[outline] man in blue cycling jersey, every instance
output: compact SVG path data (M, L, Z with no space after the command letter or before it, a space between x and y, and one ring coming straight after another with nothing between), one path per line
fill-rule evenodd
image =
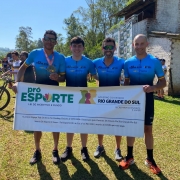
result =
M121 72L124 67L124 59L119 58L113 55L116 48L115 40L112 38L107 37L109 38L104 39L102 45L102 49L104 56L105 57L99 58L93 61L94 64L98 74L99 87L106 86L120 86ZM95 152L94 153L94 157L98 158L99 156L100 158L101 154L105 152L105 150L103 144L103 135L98 135L98 146ZM118 162L119 161L123 158L122 157L120 148L121 136L115 136L116 140L115 158Z
M87 87L87 76L90 72L95 78L96 72L94 66L91 60L86 57L83 54L82 56L84 49L84 42L82 38L78 37L71 38L70 47L72 54L72 56L70 56L65 59L66 65L66 86L73 87ZM61 159L64 160L65 160L71 156L72 152L72 143L74 134L72 133L67 133L67 146L63 154L61 155ZM82 147L81 151L82 159L85 161L89 159L89 156L88 151L86 146L87 142L88 134L81 134L81 141Z
M36 74L35 79L35 83L42 84L59 86L59 82L61 82L65 80L65 56L53 50L57 42L57 34L53 30L49 30L47 31L46 31L42 40L43 42L44 48L40 49L36 49L31 52L30 53L28 57L20 68L17 77L17 82L23 81L22 80L25 72L28 66L29 67L32 63L34 64L35 74ZM40 140L42 135L42 131L34 131L34 135L35 147L36 149L33 156L30 161L31 166L41 159L41 155ZM53 153L52 151L53 158L53 162L54 164L58 164L60 162L60 158L58 152L58 150L59 132L53 132L54 146ZM12 89L17 93L16 86L15 84Z
M145 161L145 165L147 165L154 174L159 174L161 171L159 167L157 165L154 159L153 154L153 141L152 126L154 115L154 101L153 92L163 88L166 84L165 77L164 79L164 74L160 61L155 57L151 55L146 53L146 49L148 45L147 39L145 35L141 34L139 34L134 38L133 42L133 46L136 53L136 55L125 61L124 67L125 81L125 85L142 85L143 89L146 94L145 120L144 135L145 133L145 142L147 150L147 157ZM127 155L124 160L120 162L119 166L123 169L127 169L130 165L134 163L133 150L133 146L135 139L134 137L127 137ZM153 84L153 80L155 75L157 75L159 82L158 84L154 85Z

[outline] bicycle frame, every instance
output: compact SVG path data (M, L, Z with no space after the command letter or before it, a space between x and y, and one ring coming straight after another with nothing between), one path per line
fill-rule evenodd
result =
M6 75L7 76L2 76L2 80L4 81L2 86L0 86L0 102L1 100L0 107L0 111L7 107L10 102L10 94L7 88L7 85L12 82L12 79ZM4 98L5 96L5 100Z
M4 81L2 86L0 86L4 88L0 88L0 101L4 92L4 89L6 89L8 83L5 81Z

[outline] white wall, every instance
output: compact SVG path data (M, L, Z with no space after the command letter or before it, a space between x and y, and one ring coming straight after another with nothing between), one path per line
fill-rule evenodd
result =
M160 31L164 32L179 33L180 31L180 0L157 0L156 19L151 21L150 31Z
M172 40L172 46L171 65L172 77L173 81L174 93L178 95L180 95L180 40Z
M149 37L148 39L149 45L147 49L147 52L161 59L162 59L162 58L166 60L166 65L168 70L167 71L167 86L163 89L165 90L165 94L168 94L169 84L169 71L171 59L171 45L172 43L170 39L166 38Z

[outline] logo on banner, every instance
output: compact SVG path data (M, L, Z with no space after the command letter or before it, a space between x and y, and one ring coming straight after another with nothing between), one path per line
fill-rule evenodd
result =
M38 86L38 88L34 88L28 87L28 88L27 92L22 92L21 97L21 101L36 102L38 102L42 100L45 102L60 103L73 103L74 94L58 94L52 93L54 94L45 93L45 95L41 93L41 90Z
M96 96L96 90L94 89L90 89L92 90L87 91L89 90L80 90L81 92L81 96L82 96L79 102L79 104L96 104L93 98L97 97Z
M49 94L45 94L43 97L43 100L46 102L50 102L52 99L52 95L48 93Z

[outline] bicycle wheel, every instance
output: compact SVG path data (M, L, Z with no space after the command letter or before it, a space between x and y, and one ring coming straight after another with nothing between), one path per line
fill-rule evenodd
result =
M2 110L7 107L10 101L10 95L9 91L5 88L4 87L0 87L0 94L2 94L2 96L0 96L0 110Z

